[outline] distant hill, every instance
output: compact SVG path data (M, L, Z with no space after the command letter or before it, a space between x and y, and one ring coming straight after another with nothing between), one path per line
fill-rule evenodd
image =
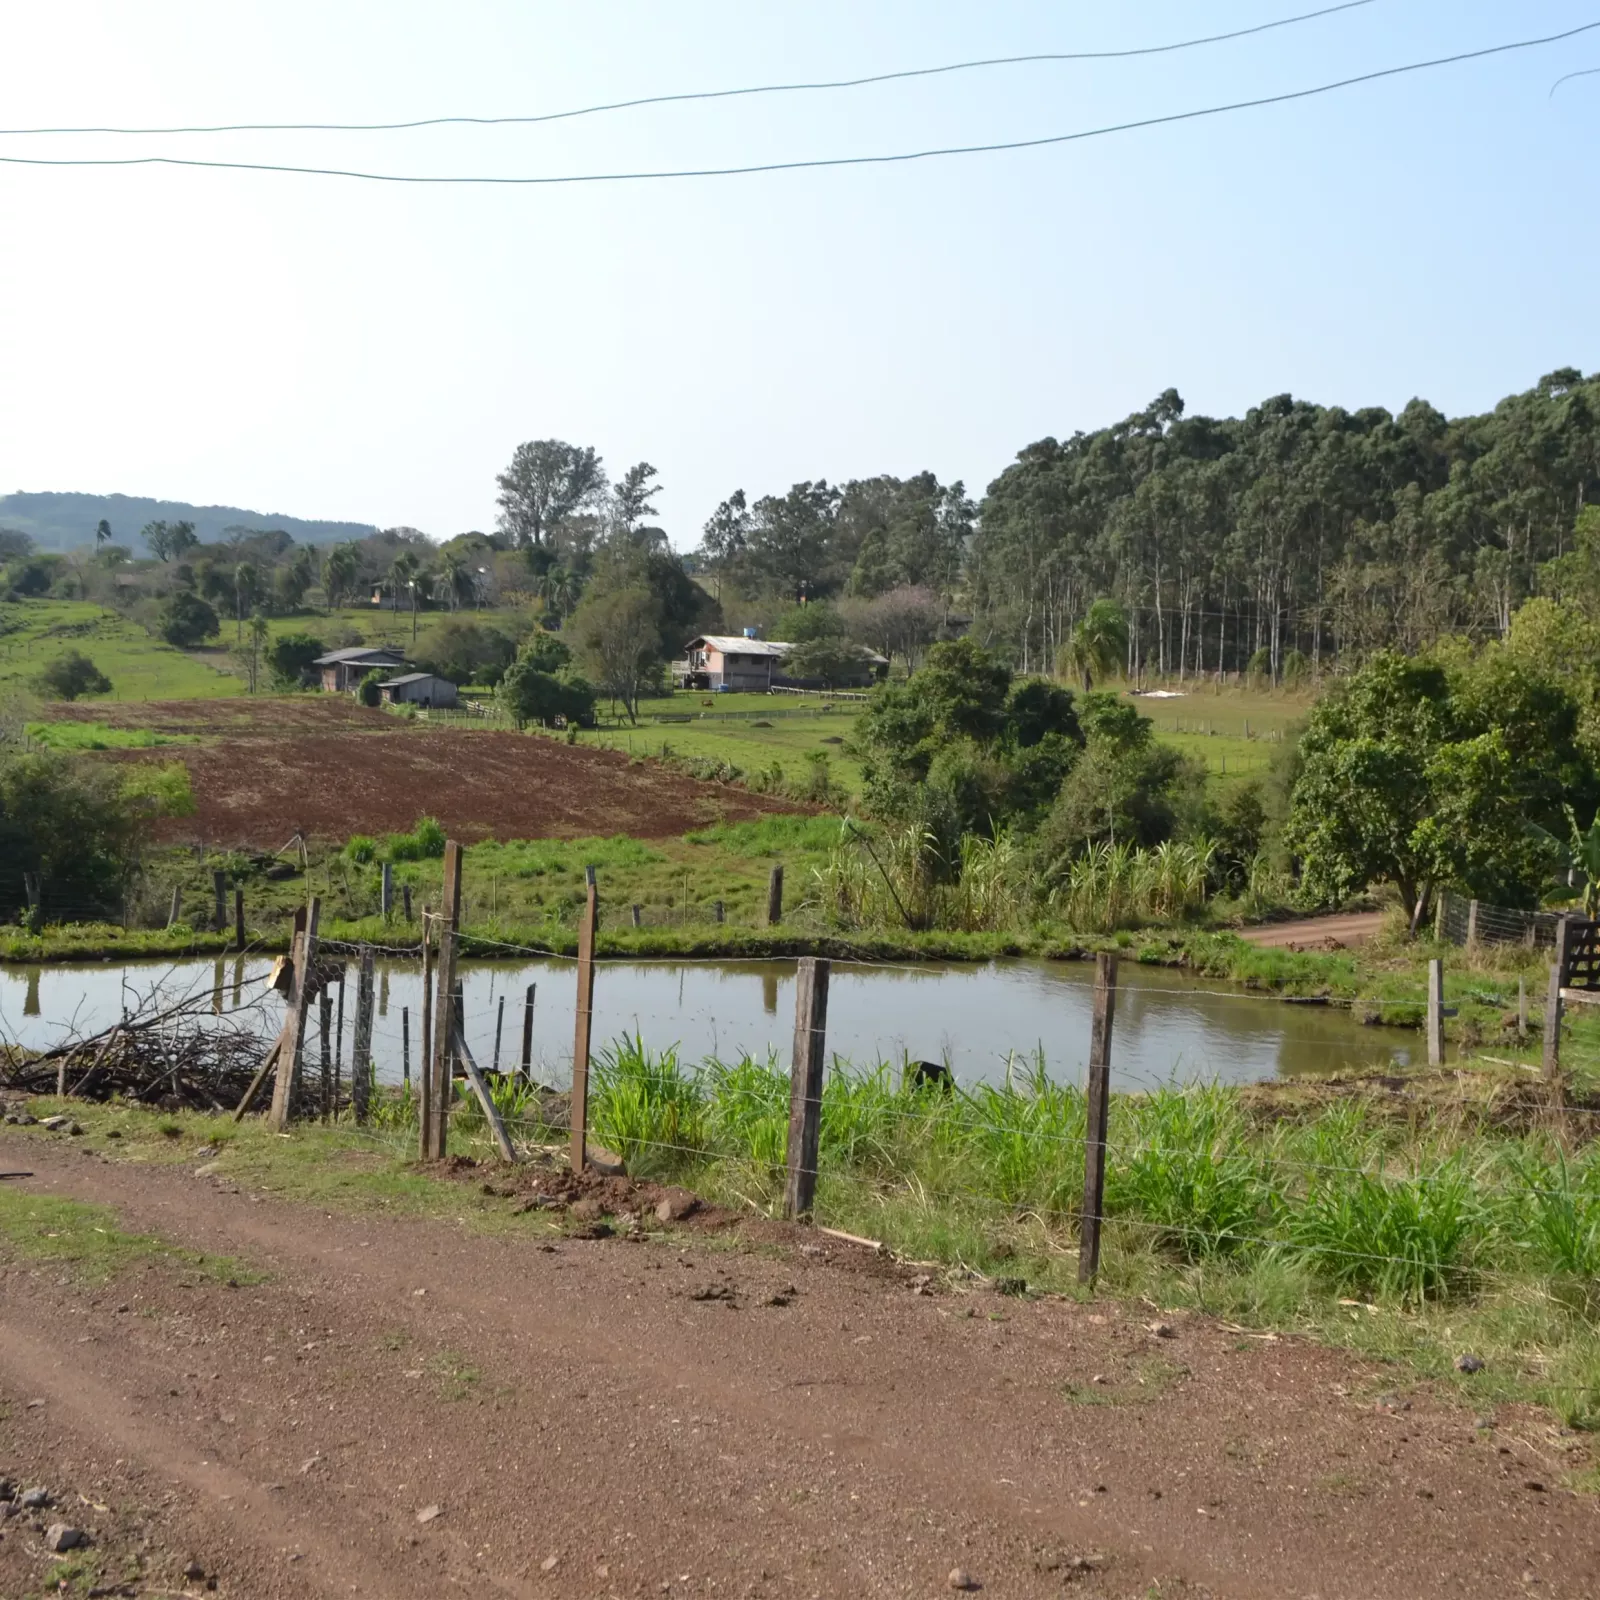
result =
M138 531L152 521L191 521L202 542L213 542L235 527L256 531L284 531L299 543L326 544L364 538L378 531L376 527L360 523L309 520L227 506L201 506L134 496L47 492L33 493L20 492L0 497L0 526L28 533L42 550L65 551L94 543L96 525L103 519L111 526L113 542L129 547L136 554L145 554Z

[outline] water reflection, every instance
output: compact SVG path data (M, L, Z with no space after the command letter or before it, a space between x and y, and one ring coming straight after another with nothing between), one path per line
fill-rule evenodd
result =
M875 967L836 963L829 992L829 1053L858 1064L921 1059L947 1062L961 1082L998 1081L1043 1067L1053 1079L1082 1081L1089 1031L1092 971L1086 964L1006 961L977 966ZM1122 966L1113 1052L1115 1085L1128 1090L1175 1080L1241 1082L1277 1077L1307 1077L1406 1061L1414 1034L1358 1026L1344 1009L1291 1005L1131 963ZM785 1063L792 1043L794 962L607 962L596 975L596 1048L625 1034L640 1036L651 1049L677 1048L686 1060L772 1054ZM38 1048L54 1044L71 1029L85 1035L118 1020L125 995L196 996L202 1010L217 1015L257 1006L264 1033L281 1014L281 1000L264 988L270 959L239 958L227 989L223 961L0 968L0 1037ZM567 961L466 963L461 969L468 1040L479 1062L529 1066L542 1081L562 1084L570 1071L575 968ZM372 1048L381 1079L397 1083L422 1061L420 968L413 962L382 963ZM306 1050L318 1060L326 1017L330 1059L345 1056L342 984L327 1008L311 1007Z

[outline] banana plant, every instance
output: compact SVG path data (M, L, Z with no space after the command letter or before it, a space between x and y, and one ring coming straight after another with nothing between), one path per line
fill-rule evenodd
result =
M1600 811L1586 829L1580 829L1572 808L1569 804L1565 809L1570 831L1569 854L1572 865L1584 875L1583 906L1585 918L1590 921L1600 920Z

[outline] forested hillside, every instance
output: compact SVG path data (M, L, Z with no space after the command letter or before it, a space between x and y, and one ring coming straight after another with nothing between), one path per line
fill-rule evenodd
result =
M1175 390L1111 427L1029 445L992 484L980 507L931 476L797 485L785 496L730 497L706 526L701 569L745 594L774 590L873 597L899 585L924 585L974 619L974 634L1028 671L1048 670L1095 598L1114 597L1128 617L1127 666L1177 675L1249 665L1278 679L1391 647L1413 652L1445 634L1504 637L1517 604L1556 581L1546 564L1568 552L1578 512L1600 491L1600 379L1563 368L1484 415L1452 418L1415 399L1397 416L1377 406L1352 412L1279 395L1237 419L1188 416Z
M225 506L203 506L121 494L101 495L67 492L20 492L0 496L0 526L28 534L38 549L63 552L97 545L96 533L102 521L109 524L109 539L140 554L145 553L138 538L141 529L154 522L188 522L202 541L214 541L240 529L252 532L283 531L302 544L325 544L363 538L378 531L374 526L358 523L310 520Z

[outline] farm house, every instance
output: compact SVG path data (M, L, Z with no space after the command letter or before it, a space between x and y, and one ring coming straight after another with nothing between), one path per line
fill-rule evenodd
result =
M403 652L389 647L362 647L340 648L317 658L314 663L320 672L322 689L326 692L354 692L368 672L393 673L405 665Z
M760 640L750 631L741 636L701 635L688 642L683 659L673 664L673 677L680 687L693 690L767 692L774 688L811 687L815 681L793 677L784 671L785 661L796 645L789 642ZM862 648L859 673L849 686L868 687L887 672L888 662L884 657Z
M435 675L421 672L411 672L383 682L379 687L383 702L391 704L411 704L429 707L454 707L458 699L456 684Z

